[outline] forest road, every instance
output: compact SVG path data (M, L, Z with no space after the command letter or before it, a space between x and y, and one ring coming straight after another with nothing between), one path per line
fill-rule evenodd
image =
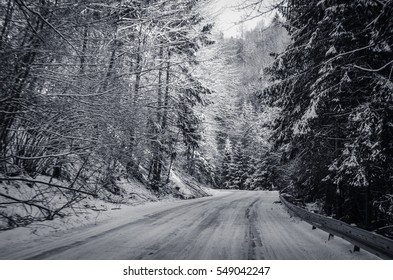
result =
M74 232L65 236L43 240L40 244L26 247L20 251L16 250L9 256L0 256L0 258L47 259L104 259L108 260L117 259L129 260L148 259L218 259L348 259L376 259L376 257L362 250L352 253L353 246L340 238L328 239L328 234L319 230L312 230L312 226L289 215L279 200L278 191L225 191L216 196L172 203L163 208L160 203L128 221L117 225L111 228L98 226Z

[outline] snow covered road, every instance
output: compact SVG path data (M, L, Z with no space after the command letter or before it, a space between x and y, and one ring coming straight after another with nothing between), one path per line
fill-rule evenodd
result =
M103 224L86 226L56 235L38 238L32 241L19 243L14 241L8 245L3 245L0 251L0 259L378 259L374 256L364 251L352 253L352 245L337 237L328 242L328 234L319 230L312 230L310 225L288 214L283 205L276 203L279 199L277 192L259 191L254 192L244 191L224 191L215 196L185 201L179 201L168 204L153 203L147 207L139 206L123 212L121 218L110 220Z

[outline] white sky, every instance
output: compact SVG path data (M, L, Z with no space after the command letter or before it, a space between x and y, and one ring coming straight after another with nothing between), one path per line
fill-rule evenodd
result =
M244 2L244 0L211 0L211 4L209 7L207 12L212 15L216 23L215 26L217 29L223 32L225 37L236 37L240 36L241 32L241 24L238 23L245 17L246 13L245 11L241 11L235 7ZM265 18L267 18L270 16L264 16L264 18L260 17L249 20L242 23L244 30L249 30L255 27L257 23L261 21Z

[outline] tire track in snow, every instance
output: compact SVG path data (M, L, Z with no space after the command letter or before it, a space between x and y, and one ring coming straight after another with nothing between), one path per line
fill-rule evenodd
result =
M264 259L263 255L259 253L261 247L263 246L262 241L260 235L256 226L257 214L254 206L260 199L261 198L256 198L250 205L246 210L245 216L248 222L248 259L251 260L260 259ZM259 249L258 251L256 250Z

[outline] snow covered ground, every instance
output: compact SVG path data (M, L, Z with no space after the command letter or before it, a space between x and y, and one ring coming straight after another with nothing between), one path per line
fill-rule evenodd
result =
M54 221L33 225L26 229L20 228L0 233L0 259L7 259L379 259L366 251L352 252L353 246L344 240L337 237L328 241L328 234L319 230L312 230L310 225L296 218L290 216L282 205L274 202L278 201L278 193L263 191L230 191L215 191L213 196L191 200L154 202L143 205L122 207L118 210L106 211L76 227L53 229L57 226ZM46 231L42 228L52 229Z
M135 179L130 179L125 176L118 176L113 185L117 190L117 194L110 192L100 184L95 183L97 176L93 176L87 181L75 183L73 188L76 192L69 191L70 182L57 180L48 176L38 176L34 178L24 175L17 177L10 177L0 174L0 178L8 178L0 181L0 231L18 226L29 225L25 228L21 228L13 231L30 231L38 236L45 232L74 227L79 224L99 220L106 212L126 207L130 205L134 206L149 202L170 201L208 196L210 189L200 185L190 176L179 171L172 169L170 180L159 192L155 192L150 188ZM96 194L97 198L87 195L77 196L79 190ZM59 214L53 216L54 222L47 222L49 214L47 210ZM14 203L17 201L26 203ZM39 223L36 221L44 221Z

